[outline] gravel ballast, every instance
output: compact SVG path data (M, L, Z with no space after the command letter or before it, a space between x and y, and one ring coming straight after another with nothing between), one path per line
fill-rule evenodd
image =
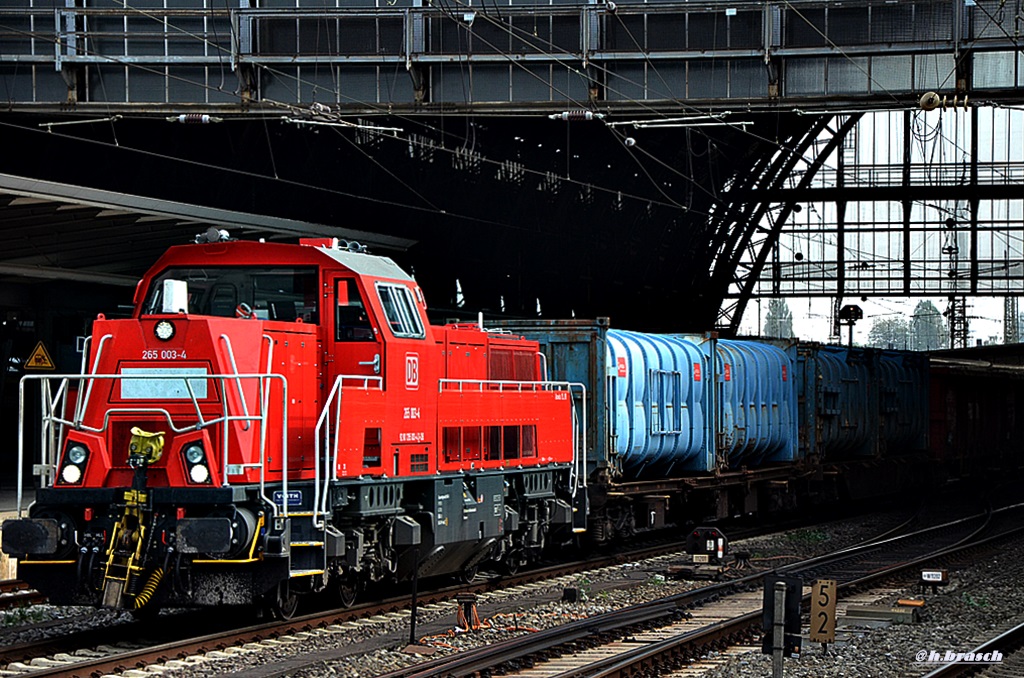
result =
M1024 558L1008 554L951 572L952 583L937 595L928 595L920 624L840 628L837 642L829 656L823 656L819 646L806 643L803 657L786 660L786 676L920 676L935 667L914 661L919 651L967 651L1014 620L1024 619L1024 599L1016 585L1024 574ZM484 626L476 632L456 632L456 602L423 606L418 613L417 639L435 650L435 656L494 644L510 637L700 587L704 582L676 581L663 575L671 566L680 562L680 556L664 556L639 563L626 564L479 596L478 609ZM301 677L335 676L370 677L423 661L421 657L403 652L409 638L409 612L389 614L244 647L231 651L163 665L181 678L204 678L235 673L253 677L285 675ZM769 568L850 546L898 523L896 515L871 518L872 522L846 521L734 542L732 549L750 554L752 568ZM706 675L715 678L771 675L771 658L750 652L709 670ZM31 628L0 629L0 642L23 642ZM582 603L561 602L564 588L575 587L585 594ZM110 623L111 619L100 614L96 623ZM902 596L918 593L910 587Z
M914 583L898 594L886 596L878 601L879 606L893 606L899 598L923 598L925 602L918 623L871 626L845 623L841 616L836 643L826 655L820 647L804 641L805 652L800 659L785 659L785 677L790 678L817 678L823 676L840 676L844 678L905 678L925 675L942 664L929 662L928 657L945 656L947 652L966 653L1005 630L1024 622L1024 545L1016 543L994 558L986 558L965 567L949 568L950 584L936 594L922 593ZM738 656L706 673L706 678L739 678L771 676L771 657L753 652Z

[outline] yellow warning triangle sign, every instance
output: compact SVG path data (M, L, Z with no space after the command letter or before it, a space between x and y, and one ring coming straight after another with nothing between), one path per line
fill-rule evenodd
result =
M48 370L54 370L55 366L47 350L42 341L39 341L29 358L24 365L25 369Z

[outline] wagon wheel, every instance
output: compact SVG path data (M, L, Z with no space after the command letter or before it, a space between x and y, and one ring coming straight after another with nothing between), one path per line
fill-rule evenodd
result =
M479 567L476 565L472 565L464 568L459 572L458 577L461 582L465 584L469 584L473 582L479 573Z
M501 567L504 573L510 576L516 575L519 571L521 564L521 551L515 550L507 553L501 562Z

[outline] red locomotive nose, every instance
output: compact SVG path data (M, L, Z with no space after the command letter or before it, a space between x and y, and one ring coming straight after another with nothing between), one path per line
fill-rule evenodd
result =
M225 241L220 231L210 231L197 244L173 248L149 271L137 291L132 319L96 319L80 390L67 409L48 406L47 420L75 419L74 446L63 445L82 458L81 484L90 491L89 508L77 504L91 527L58 563L52 518L25 528L50 558L28 560L53 582L50 572L62 566L92 584L55 591L66 599L118 609L153 611L164 605L261 605L280 615L291 614L293 595L330 585L350 594L369 583L409 577L417 548L424 559L418 576L458 575L471 580L481 563L501 561L512 571L585 528L584 438L574 423L574 408L585 389L580 385L548 380L539 342L477 324L431 326L420 286L392 261L334 241L290 245ZM258 592L247 578L252 575L261 582Z

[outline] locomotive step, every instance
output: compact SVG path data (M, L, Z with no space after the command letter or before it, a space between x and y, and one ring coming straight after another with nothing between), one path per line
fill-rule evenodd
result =
M326 574L324 569L306 569L304 570L294 570L289 573L290 578L294 578L308 576L314 576Z
M324 541L300 541L298 542L291 542L291 547L324 547Z

